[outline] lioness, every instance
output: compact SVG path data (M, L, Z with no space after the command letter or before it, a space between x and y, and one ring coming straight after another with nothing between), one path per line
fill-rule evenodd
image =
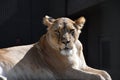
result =
M85 61L83 54L83 48L81 43L78 39L79 35L80 34L85 22L85 18L83 17L81 17L74 21L68 18L64 17L55 19L48 16L45 16L43 20L44 23L47 27L47 33L42 36L38 42L34 44L34 45L26 54L22 60L15 65L13 69L12 69L6 74L5 75L8 79L9 80L51 80L49 79L54 80L58 79L62 80L64 79L71 80L69 79L86 80L112 80L110 76L107 72L103 70L99 70L88 67Z

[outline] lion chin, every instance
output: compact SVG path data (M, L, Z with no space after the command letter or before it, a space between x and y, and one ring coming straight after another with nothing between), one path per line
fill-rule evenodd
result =
M71 56L77 52L77 50L75 46L74 45L72 49L70 48L66 48L66 47L60 51L60 55L61 54L65 56Z
M61 50L61 52L60 53L65 56L69 56L73 54L73 50L69 49L67 50Z

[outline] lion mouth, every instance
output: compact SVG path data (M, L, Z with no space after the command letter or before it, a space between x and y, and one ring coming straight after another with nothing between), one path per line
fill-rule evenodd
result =
M72 50L73 47L71 46L65 46L59 50L63 50L67 51Z
M72 48L66 47L62 49L61 49L60 53L65 56L69 56L72 55L73 51L72 53Z
M65 46L64 50L70 50L70 48L66 47Z

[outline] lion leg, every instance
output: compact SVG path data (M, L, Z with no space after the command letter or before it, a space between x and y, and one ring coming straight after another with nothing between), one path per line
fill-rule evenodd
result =
M88 67L84 69L84 71L94 74L98 74L103 76L105 80L112 80L110 75L105 71L104 70L100 70L89 67Z
M0 76L0 80L7 80L7 78L1 75Z
M1 66L0 67L0 80L6 80L8 79L1 74L3 74L3 70Z
M67 79L71 79L84 80L105 80L104 77L100 76L102 75L96 74L92 74L84 71L78 70L72 68L72 69L67 70L65 73L65 78Z

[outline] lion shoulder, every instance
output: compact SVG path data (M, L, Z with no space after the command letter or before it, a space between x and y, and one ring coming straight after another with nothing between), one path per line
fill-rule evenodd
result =
M33 45L33 44L29 45L17 46L6 48L4 48L0 49L0 67L2 68L3 72L4 73L5 73L11 69L13 67L24 57L26 53Z

